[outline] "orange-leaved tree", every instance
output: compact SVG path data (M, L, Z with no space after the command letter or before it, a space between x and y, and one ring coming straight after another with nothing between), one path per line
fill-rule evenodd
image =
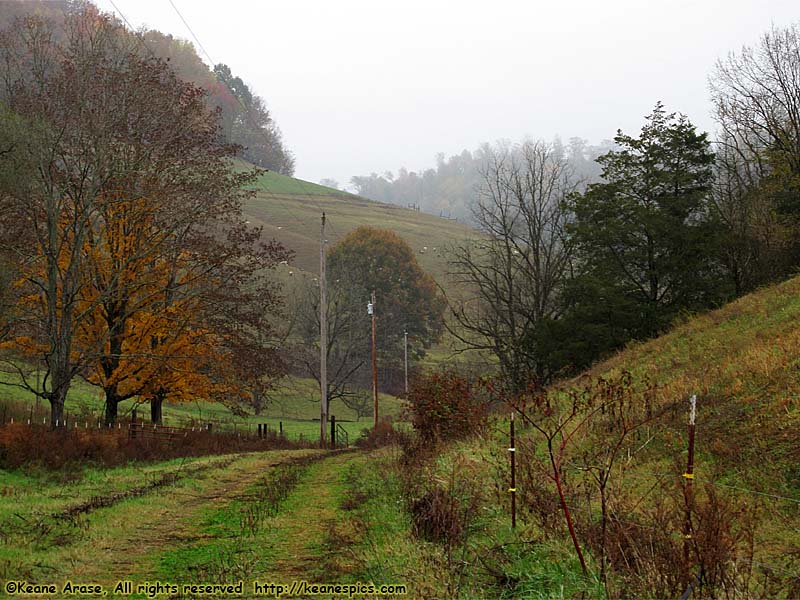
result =
M187 348L185 336L200 336L219 349L235 339L232 318L247 311L229 309L252 301L256 287L267 289L271 316L277 306L277 290L266 283L245 285L252 275L256 280L286 256L278 245L260 243L260 232L249 227L240 212L253 172L236 173L230 163L237 150L220 139L218 116L207 109L204 90L179 80L166 63L147 55L134 34L89 4L66 15L59 28L37 17L25 18L0 35L1 101L30 127L28 136L0 158L26 164L31 176L10 184L0 179L0 243L3 256L13 256L19 271L15 310L7 319L9 346L0 359L20 377L0 383L18 385L50 401L52 421L63 420L64 403L73 377L84 374L105 386L108 419L114 419L119 398L137 386L136 377L151 383L159 377L159 367L185 370L187 354L177 354L175 348ZM45 373L40 386L31 383L25 364L32 358L41 362ZM221 284L229 285L233 298L222 298ZM250 332L258 324L250 319L239 328Z

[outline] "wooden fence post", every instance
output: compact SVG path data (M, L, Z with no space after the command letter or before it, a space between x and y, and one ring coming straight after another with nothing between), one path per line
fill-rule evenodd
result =
M695 426L696 410L696 395L692 395L690 402L690 409L688 427L688 447L687 466L686 471L683 475L684 480L685 512L685 517L683 535L683 547L686 575L686 583L688 583L690 570L690 552L692 536L692 524L691 515L693 507L694 451Z
M330 430L331 448L334 449L336 448L336 420L334 415L330 415Z
M512 528L516 528L516 487L515 464L515 457L516 453L515 442L515 426L514 413L512 410L510 421L510 445L508 450L510 455L510 485L509 489L511 502L511 516Z

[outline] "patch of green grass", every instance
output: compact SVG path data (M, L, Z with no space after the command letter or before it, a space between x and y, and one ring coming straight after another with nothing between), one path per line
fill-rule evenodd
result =
M325 559L325 536L327 524L337 520L336 507L340 501L342 486L339 475L342 464L359 458L349 454L326 458L308 465L289 464L273 469L237 499L214 511L206 513L195 525L206 537L196 543L167 551L157 558L159 576L163 578L225 582L245 580L249 586L252 580L269 576L270 580L288 584L302 568L302 577L311 581L339 581Z
M224 532L238 523L236 513L231 513L230 520L212 519L210 515L224 515L220 508L243 493L249 482L287 458L309 456L318 451L274 451L227 457L205 457L191 460L191 466L208 465L206 470L185 469L175 483L138 497L122 499L111 506L98 508L71 519L53 519L52 514L89 498L121 492L146 482L161 473L177 471L181 461L172 460L140 468L133 466L110 469L85 469L79 481L59 484L52 474L34 473L0 472L0 490L15 490L0 497L0 579L26 578L32 581L61 583L69 578L108 583L119 579L152 580L153 574L147 558L173 548L177 539L186 547L198 522L208 523L211 534L225 538Z
M423 567L417 541L411 536L411 521L404 509L404 501L400 479L392 456L385 451L372 453L370 463L353 463L343 475L347 486L345 508L353 511L351 516L365 527L362 538L353 549L363 562L358 576L364 576L377 583L405 583L410 572Z
M185 469L218 461L219 457L208 456L204 457L180 458L149 464L133 464L112 469L98 468L79 468L64 472L41 469L9 470L0 469L0 524L15 521L19 524L27 519L60 511L95 497L123 491L136 487L158 478L168 472L178 472Z
M262 170L258 178L250 187L250 189L276 194L302 195L351 198L352 199L359 199L359 197L345 191L339 190L307 181L283 175L273 171Z
M596 599L605 598L605 592L602 584L596 576L587 580L582 574L580 564L573 550L561 541L553 540L530 544L511 543L501 548L505 562L503 572L510 582L505 588L500 590L498 598L506 599L519 598L534 600L554 600L578 598Z

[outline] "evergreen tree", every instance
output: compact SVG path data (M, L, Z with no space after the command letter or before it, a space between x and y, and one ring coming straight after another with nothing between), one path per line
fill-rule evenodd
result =
M574 195L569 204L575 216L569 232L577 250L579 276L567 287L564 298L570 307L558 329L569 329L575 353L570 359L585 362L631 338L644 338L657 334L683 311L700 309L715 303L721 296L720 278L712 260L713 236L709 235L708 202L714 157L706 133L699 133L685 115L667 114L659 101L637 138L618 132L615 141L619 147L597 159L603 168L603 181L589 186L584 194Z

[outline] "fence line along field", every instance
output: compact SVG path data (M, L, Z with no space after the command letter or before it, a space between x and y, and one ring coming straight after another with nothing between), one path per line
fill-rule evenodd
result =
M165 426L204 428L210 422L216 430L256 435L260 424L275 432L282 431L287 439L311 441L319 439L319 410L318 385L313 380L288 376L276 389L261 414L236 414L221 404L200 400L184 403L165 404L161 424ZM94 386L78 381L71 389L68 398L66 420L70 427L102 424L104 405L102 394ZM7 388L0 388L0 421L9 422L13 419L18 422L50 423L49 406L23 390L11 391ZM333 399L330 412L346 431L350 440L355 441L372 422L372 415L360 416L339 399ZM402 400L388 394L380 393L381 415L394 420L401 419L404 404ZM147 403L138 403L136 398L121 404L120 414L127 422L132 412L136 408L139 422L149 422L149 408ZM0 375L8 379L12 376L5 373Z

